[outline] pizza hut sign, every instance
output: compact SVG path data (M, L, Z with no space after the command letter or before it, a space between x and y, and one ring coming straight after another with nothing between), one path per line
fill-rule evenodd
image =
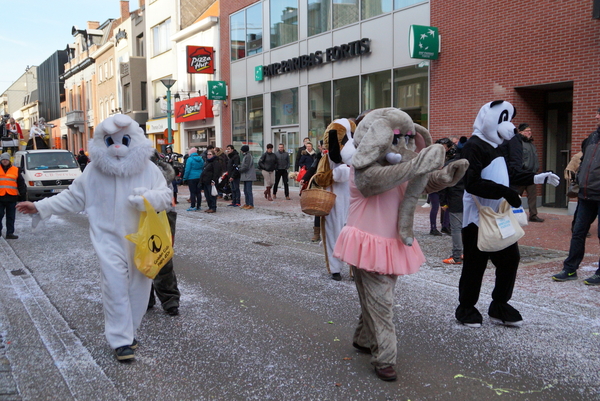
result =
M214 74L214 53L212 47L194 46L187 46L187 72L191 73Z
M175 122L180 123L205 119L214 117L212 110L213 105L211 100L207 100L205 96L200 96L180 101L175 103L174 114L175 112Z

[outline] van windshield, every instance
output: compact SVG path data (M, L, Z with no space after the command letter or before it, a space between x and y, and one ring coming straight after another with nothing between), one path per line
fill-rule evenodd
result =
M76 160L71 152L48 152L46 153L33 153L27 154L27 168L30 169L40 170L53 169L80 169L76 161Z

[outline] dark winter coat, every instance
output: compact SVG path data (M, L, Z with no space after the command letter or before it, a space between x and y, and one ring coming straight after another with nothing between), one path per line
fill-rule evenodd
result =
M533 143L533 138L527 138L526 136L519 134L521 140L523 145L523 170L535 173L539 170L539 165L537 151Z
M596 131L591 133L583 142L582 147L583 154L582 159L577 177L580 189L578 194L579 198L587 200L600 201L600 126Z
M313 163L316 158L316 152L311 153L313 154L309 154L306 150L302 152L302 155L299 161L299 165L300 169L303 166L307 169L311 167Z
M239 172L240 160L239 152L238 154L237 150L232 150L228 155L227 172L229 177L236 179L240 178Z
M265 152L260 158L258 164L259 169L264 170L268 172L274 171L278 168L277 167L278 162L277 157L273 152Z
M278 161L277 164L277 169L282 170L286 170L289 168L290 164L290 158L288 153L284 151L285 152L281 152L278 150L273 153L276 155Z
M217 157L213 156L213 157L207 160L202 174L200 178L200 185L207 185L211 184L211 181L218 183L218 180L222 173L221 165Z

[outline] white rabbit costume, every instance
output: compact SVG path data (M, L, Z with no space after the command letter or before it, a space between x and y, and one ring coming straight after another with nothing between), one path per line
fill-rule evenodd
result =
M142 194L158 212L164 210L170 205L172 195L159 168L149 160L154 151L150 141L144 137L143 130L128 116L118 114L108 118L99 124L89 145L91 161L81 176L74 181L68 189L57 195L34 203L40 217L45 220L53 214L77 213L84 210L89 218L91 240L99 259L101 268L101 282L105 320L105 335L112 349L132 344L138 327L146 311L152 282L137 269L133 260L135 245L124 237L128 234L137 232L141 213L144 209Z

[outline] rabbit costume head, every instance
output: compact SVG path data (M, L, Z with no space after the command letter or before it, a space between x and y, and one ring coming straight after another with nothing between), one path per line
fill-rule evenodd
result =
M94 134L94 138L90 141L89 148L91 160L104 174L124 177L139 174L145 167L145 162L153 155L154 151L151 141L146 138L142 129L137 122L125 115L120 114L116 114L104 120L98 125Z

